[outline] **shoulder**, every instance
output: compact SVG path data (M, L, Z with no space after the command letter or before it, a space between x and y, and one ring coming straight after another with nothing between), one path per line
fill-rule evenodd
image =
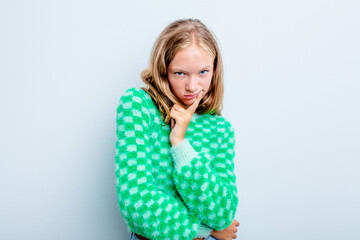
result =
M121 96L118 102L117 112L130 111L135 115L141 116L148 115L150 110L149 107L148 101L152 99L150 97L147 93L147 92L140 88L134 87L126 90Z
M126 90L121 96L118 102L119 106L124 104L128 107L133 107L142 108L140 107L152 108L152 100L148 93L144 90L140 88L136 87L134 87Z
M223 116L215 115L209 115L209 120L213 126L215 126L218 138L224 138L233 137L234 135L234 129L232 125L228 119Z
M223 116L217 115L209 115L208 117L210 122L219 129L227 128L228 129L233 129L232 125L228 119Z
M125 102L132 101L139 102L146 101L150 96L142 89L137 87L133 87L126 90L121 96L119 100L119 102Z

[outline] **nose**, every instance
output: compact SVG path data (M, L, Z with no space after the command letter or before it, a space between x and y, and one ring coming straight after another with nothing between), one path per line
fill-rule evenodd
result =
M186 82L186 90L190 92L194 92L196 91L198 86L198 82L197 77L193 76L189 76L189 77Z

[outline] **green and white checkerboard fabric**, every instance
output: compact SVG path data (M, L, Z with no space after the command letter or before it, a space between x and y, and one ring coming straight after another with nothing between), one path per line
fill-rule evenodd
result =
M115 162L116 168L116 183L117 197L121 213L128 226L129 230L151 239L167 239L171 240L190 239L208 236L212 229L219 230L223 229L230 225L233 221L238 203L233 161L235 156L234 148L235 142L234 131L230 123L221 116L207 114L203 115L194 114L186 132L185 139L173 148L169 142L170 126L164 124L160 114L149 95L140 88L130 88L121 96L117 110L117 133Z

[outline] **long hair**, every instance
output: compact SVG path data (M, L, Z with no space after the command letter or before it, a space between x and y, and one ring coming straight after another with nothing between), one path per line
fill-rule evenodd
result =
M196 111L199 115L209 113L213 115L221 115L221 111L223 107L223 97L224 93L223 76L223 65L221 55L217 43L209 29L201 22L197 19L181 19L169 24L161 33L153 46L149 61L149 66L141 72L141 79L147 86L141 88L149 94L162 115L163 121L168 125L170 121L170 110L175 103L185 106L180 99L175 96L171 91L169 82L167 76L167 70L168 66L173 59L178 51L185 48L194 42L199 46L208 51L214 60L213 65L213 75L208 92L201 100Z

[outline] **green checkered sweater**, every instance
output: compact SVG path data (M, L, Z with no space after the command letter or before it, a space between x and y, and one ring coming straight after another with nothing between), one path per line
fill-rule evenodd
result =
M210 235L212 229L221 230L229 226L234 218L238 203L236 181L234 170L234 131L230 123L221 116L207 114L201 115L194 113L185 135L185 139L173 147L169 141L170 125L164 124L160 113L149 95L143 90L139 88L130 88L120 97L116 115L117 130L115 161L117 199L121 213L128 226L128 231L137 233L150 239L173 240L192 239L196 237L206 237Z

